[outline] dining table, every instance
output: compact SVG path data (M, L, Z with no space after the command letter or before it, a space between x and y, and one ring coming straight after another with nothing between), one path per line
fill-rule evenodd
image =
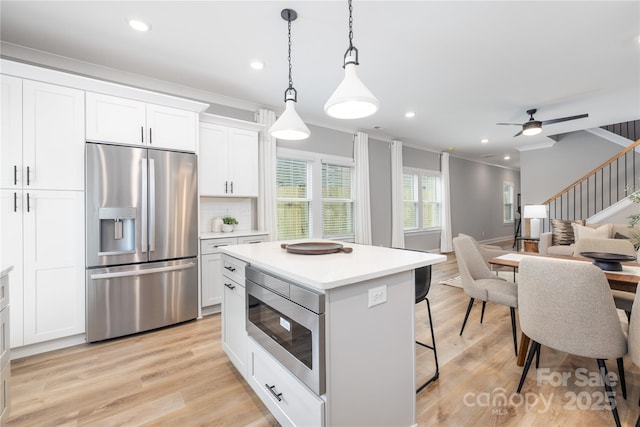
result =
M640 279L640 263L636 262L621 262L622 271L609 271L603 270L611 288L612 289L635 293ZM521 260L525 257L541 257L570 260L578 262L592 262L592 260L581 256L571 256L543 254L528 252L513 252L490 259L489 264L496 268L512 268L514 272L514 279ZM522 332L517 357L517 365L522 366L524 365L530 341L529 337Z

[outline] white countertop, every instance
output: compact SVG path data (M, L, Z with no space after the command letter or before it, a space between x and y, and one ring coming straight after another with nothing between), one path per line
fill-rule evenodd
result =
M340 242L345 247L352 247L354 251L348 254L342 252L320 255L302 255L289 253L280 247L281 243L294 243L306 241L323 241L318 239L280 242L267 242L261 243L225 246L220 248L222 252L247 262L254 266L297 281L317 289L325 290L417 268L446 261L445 255L422 252Z
M249 236L262 235L266 235L269 233L255 230L237 230L230 232L202 232L199 234L199 238L202 239L228 238L232 238Z

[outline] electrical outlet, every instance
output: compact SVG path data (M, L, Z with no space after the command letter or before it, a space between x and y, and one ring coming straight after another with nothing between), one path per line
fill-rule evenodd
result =
M368 290L368 307L372 307L387 302L387 289L386 284L378 287L374 288Z

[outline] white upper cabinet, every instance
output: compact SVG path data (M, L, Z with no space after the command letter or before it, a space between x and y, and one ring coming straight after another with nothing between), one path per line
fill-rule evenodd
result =
M2 174L1 187L6 188L84 190L84 91L45 83L2 76L2 133L0 169Z
M95 93L86 92L86 140L130 144L137 144L192 152L196 152L198 116L195 112L128 99Z
M257 197L259 192L258 159L258 132L254 130L249 130L223 126L210 123L200 122L199 176L200 194L204 196L243 197Z

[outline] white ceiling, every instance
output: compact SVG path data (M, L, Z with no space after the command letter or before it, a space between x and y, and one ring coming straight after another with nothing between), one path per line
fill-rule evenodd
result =
M345 129L357 129L385 139L396 138L437 152L453 148L452 155L518 168L519 162L518 148L550 141L547 136L640 118L640 1L354 1L354 45L360 50L359 76L382 103L379 112L368 118L348 122L331 119L324 114L323 105L342 78L342 57L348 45L348 12L347 1L146 1L135 2L105 1L0 1L1 37L6 50L17 45L223 95L231 106L255 104L283 111L283 93L287 85L287 23L279 16L282 8L294 8L299 18L292 23L293 51L293 81L298 93L298 111L306 122ZM499 122L526 122L528 108L538 108L537 120L589 113L589 118L546 126L539 136L513 138L519 127L495 125ZM126 19L134 17L150 22L152 29L147 34L130 30ZM251 70L248 63L255 58L264 61L266 67L260 71ZM415 111L416 117L410 120L403 116L406 111ZM509 162L501 158L506 154L513 156Z

